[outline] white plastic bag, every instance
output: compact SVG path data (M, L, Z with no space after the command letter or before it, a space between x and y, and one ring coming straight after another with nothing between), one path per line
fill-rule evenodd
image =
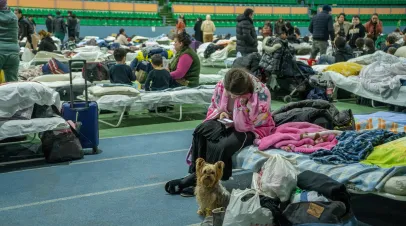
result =
M224 219L223 226L243 226L258 225L262 225L273 226L273 216L272 212L268 209L261 207L260 202L259 193L252 189L241 190L237 189L232 191L230 202L227 208ZM250 199L246 199L242 200L245 196L250 194L254 195Z
M290 161L290 160L278 154L274 155L271 155L265 164L263 165L261 173L257 174L256 185L263 194L272 198L279 198L283 202L290 200L291 195L292 191L296 188L297 182L297 171Z
M22 61L25 62L30 62L35 56L29 48L24 48L24 51L22 55Z

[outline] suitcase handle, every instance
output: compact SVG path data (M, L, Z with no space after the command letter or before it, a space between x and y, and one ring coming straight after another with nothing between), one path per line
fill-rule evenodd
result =
M83 111L89 108L88 91L86 73L86 60L68 60L69 64L70 76L69 75L70 81L70 107L72 110L79 111ZM84 78L85 82L85 107L83 108L74 108L74 101L73 96L74 98L73 89L73 84L72 67L72 63L74 63L75 62L81 62L83 63L82 76Z

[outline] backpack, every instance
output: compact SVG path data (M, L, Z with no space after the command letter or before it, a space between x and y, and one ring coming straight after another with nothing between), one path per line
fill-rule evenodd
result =
M92 63L87 63L85 64L83 69L84 71L83 75L85 79L92 83L92 82L96 81L109 80L110 78L108 66L107 67L106 63L96 62L90 62Z
M55 163L75 160L83 158L84 154L79 138L79 136L75 129L72 125L73 123L72 121L68 121L70 128L62 130L56 131L45 131L41 136L42 148L45 158L48 163Z

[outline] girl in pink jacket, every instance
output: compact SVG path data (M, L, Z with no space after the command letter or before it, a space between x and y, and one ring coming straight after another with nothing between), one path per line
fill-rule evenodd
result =
M170 194L180 194L183 196L193 196L194 186L196 185L195 162L197 158L204 158L206 162L213 164L218 161L223 161L225 164L222 180L228 180L232 172L232 156L243 148L254 143L254 139L260 139L269 135L275 126L270 109L271 96L268 88L255 77L242 69L231 69L225 76L224 80L219 82L215 88L209 109L205 121L196 128L193 135L193 140L189 155L190 160L189 175L184 178L170 181L166 184L165 189Z

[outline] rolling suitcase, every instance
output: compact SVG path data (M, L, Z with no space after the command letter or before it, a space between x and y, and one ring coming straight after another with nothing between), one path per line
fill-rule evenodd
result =
M91 148L94 154L100 153L100 150L98 149L99 141L98 110L98 106L96 102L92 101L88 101L88 97L87 82L86 75L82 76L85 80L85 101L74 101L73 97L72 72L70 72L70 102L64 102L62 106L62 117L66 120L70 120L78 124L78 130L80 142L83 149L87 149ZM73 62L83 62L85 66L87 61L83 60L69 60L69 68L71 68ZM84 69L84 73L86 73Z

